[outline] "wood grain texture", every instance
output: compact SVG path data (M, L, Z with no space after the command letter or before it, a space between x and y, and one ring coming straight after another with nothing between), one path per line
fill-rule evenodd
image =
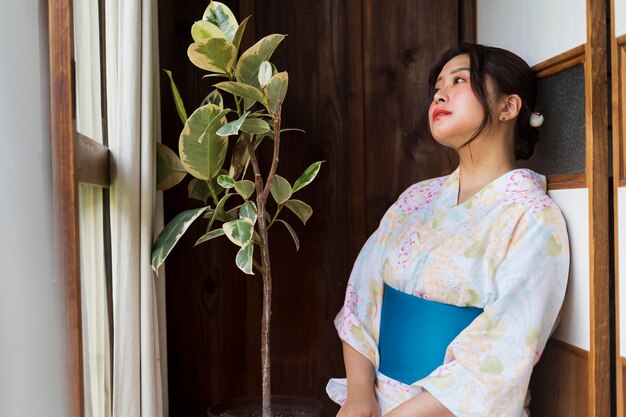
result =
M571 49L537 64L531 67L535 73L537 78L543 78L565 70L579 64L584 63L585 57L585 45L581 45Z
M535 367L531 378L530 389L531 394L530 413L531 417L587 417L589 393L588 374L588 359L589 353L577 348L554 339L550 339L539 362Z
M419 2L419 8L411 2L376 2L372 0L364 0L363 34L364 64L365 181L367 192L366 220L368 233L373 232L387 209L410 184L451 172L457 164L456 155L437 144L431 137L427 127L427 109L432 97L428 81L429 71L444 51L457 44L460 38L458 26L447 22L459 21L459 5L457 1ZM385 22L385 30L381 30L380 22Z
M75 162L76 180L80 183L87 183L93 185L104 187L108 187L110 183L109 156L110 153L107 147L77 132L75 139Z
M80 266L78 218L78 197L74 157L74 141L75 129L73 121L73 100L71 63L72 57L72 25L71 0L49 0L48 5L51 118L52 162L52 176L54 207L54 230L56 243L57 275L58 279L64 281L64 292L68 340L67 346L69 369L70 404L72 417L83 417L84 403L81 316Z
M574 174L559 174L551 175L547 176L547 186L548 190L570 189L581 188L586 188L586 178L585 173L576 173Z
M586 168L587 182L589 189L590 225L590 240L589 244L590 256L590 326L591 330L589 372L589 403L588 416L593 417L608 417L611 411L610 394L611 390L610 381L611 367L609 318L610 314L609 285L609 242L608 229L609 221L608 192L608 111L607 106L608 94L607 89L606 0L587 0L587 44L585 50L585 89L586 111Z
M615 374L615 397L616 416L621 417L625 415L623 358L621 356L621 340L623 336L620 331L621 317L620 292L626 289L620 282L620 272L622 264L619 254L620 243L619 238L619 212L620 208L618 194L619 187L624 178L624 130L625 117L623 112L625 103L624 96L625 67L626 52L615 36L615 1L610 0L610 19L611 77L611 90L612 94L610 99L612 111L612 157L613 179L612 184L613 202L612 206L613 230L613 262L615 305L614 312L615 316L614 323L615 338L614 345L614 356L616 361Z

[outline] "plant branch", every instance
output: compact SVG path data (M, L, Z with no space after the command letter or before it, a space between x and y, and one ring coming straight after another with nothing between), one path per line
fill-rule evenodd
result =
M215 205L217 206L219 204L219 200L215 191L212 180L210 178L207 182L211 195Z
M281 116L281 112L282 102L278 100L276 107L274 117L274 149L272 162L263 193L264 202L266 201L268 196L270 192L270 187L273 179L276 173L277 168L279 159L280 136Z

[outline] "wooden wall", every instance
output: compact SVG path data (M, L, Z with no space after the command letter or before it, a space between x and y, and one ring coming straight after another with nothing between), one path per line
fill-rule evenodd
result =
M275 285L272 324L272 382L274 393L310 395L323 401L325 416L333 417L338 409L324 394L328 378L344 375L340 344L331 321L341 306L352 263L368 235L374 230L387 207L410 183L451 172L456 162L430 139L421 124L428 100L427 79L430 67L441 53L462 39L472 40L475 22L473 1L413 1L375 2L371 0L266 1L236 0L224 2L241 18L253 14L248 36L255 32L256 39L271 33L289 34L272 59L279 69L289 71L290 85L284 109L284 126L304 128L306 135L295 133L284 136L279 172L292 182L313 161L326 160L318 179L300 195L314 208L314 214L305 228L293 221L302 245L297 254L286 231L272 229L270 240ZM191 248L203 227L198 223L178 245L166 262L169 394L170 416L204 416L209 404L231 397L260 393L260 278L244 276L234 268L235 249L227 242L215 242ZM199 103L209 90L209 83L186 58L191 23L201 17L205 2L175 2L159 0L161 67L172 71L188 110ZM180 127L165 75L161 83L163 142L176 149ZM181 210L197 206L187 198L185 185L165 192L165 212L166 222Z

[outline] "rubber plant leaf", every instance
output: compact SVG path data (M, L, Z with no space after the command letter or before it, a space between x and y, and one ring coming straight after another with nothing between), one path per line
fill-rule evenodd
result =
M156 144L157 170L156 189L160 191L168 189L176 185L188 174L179 158L174 151L165 145L158 143Z
M252 104L256 102L264 103L264 98L262 92L258 88L245 84L237 82L225 81L226 82L221 82L215 85L215 87L228 92L236 96L245 98L251 100Z
M183 124L187 121L187 114L181 97L173 78L171 71L167 70L163 70L168 76L170 80L170 85L173 97L174 97L175 104L178 115Z
M284 204L291 197L292 193L292 189L290 183L286 179L279 175L275 175L270 186L270 192L277 204Z
M286 227L295 243L296 251L298 251L300 246L298 237L294 229L286 222L284 220L278 219L277 221L281 223Z
M151 261L152 268L156 273L173 248L192 223L207 210L208 207L203 207L181 212L168 223L158 236L152 248Z
M192 43L188 49L188 56L191 62L198 67L207 71L222 74L229 74L236 60L237 51L234 45L226 39L222 38L211 38Z
M225 234L224 229L220 228L208 232L198 239L194 245L195 246L196 246L207 241L223 235Z
M217 26L226 36L229 41L233 41L234 37L239 25L233 12L224 4L220 2L211 1L209 5L204 12L203 19Z
M242 247L246 245L252 240L253 226L252 220L245 218L227 222L223 224L223 228L227 237L232 242L238 246Z
M273 34L265 37L260 40L241 55L237 63L235 70L235 76L237 81L243 83L259 87L258 78L258 73L260 65L263 61L268 61L271 56L279 44L285 37L285 35L279 34Z
M307 220L312 216L313 210L309 205L302 201L294 199L290 199L290 200L284 203L285 206L295 214L296 214L301 221L306 224Z
M226 136L234 135L238 134L241 126L251 112L247 111L237 119L230 122L218 129L216 133L219 135Z
M287 92L288 86L288 72L280 72L273 76L265 88L266 93L268 102L268 109L272 112L276 112L277 108L278 102L283 102L285 98Z
M241 248L237 253L235 262L238 268L245 273L250 275L254 275L253 270L253 260L254 242L250 241L250 242Z
M202 40L214 38L220 38L227 39L227 38L223 31L219 27L212 23L205 20L201 20L196 22L192 25L191 32L192 37L195 42L198 42Z
M318 161L309 166L304 172L294 183L292 192L294 193L309 184L314 180L320 169L321 165L324 161Z

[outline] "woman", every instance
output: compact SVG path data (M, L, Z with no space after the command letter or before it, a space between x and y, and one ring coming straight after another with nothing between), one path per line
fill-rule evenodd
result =
M564 218L547 194L545 177L528 169L516 169L515 160L530 158L542 116L532 113L536 98L536 84L533 72L521 58L505 50L479 45L463 44L445 53L430 74L433 96L429 111L429 127L436 141L457 151L461 165L450 175L421 182L409 187L386 213L375 233L367 241L355 263L347 288L345 303L335 322L343 347L347 379L332 379L327 388L330 397L342 406L337 417L410 417L461 416L518 417L527 415L527 390L532 369L538 360L557 319L563 301L569 269L569 246Z

